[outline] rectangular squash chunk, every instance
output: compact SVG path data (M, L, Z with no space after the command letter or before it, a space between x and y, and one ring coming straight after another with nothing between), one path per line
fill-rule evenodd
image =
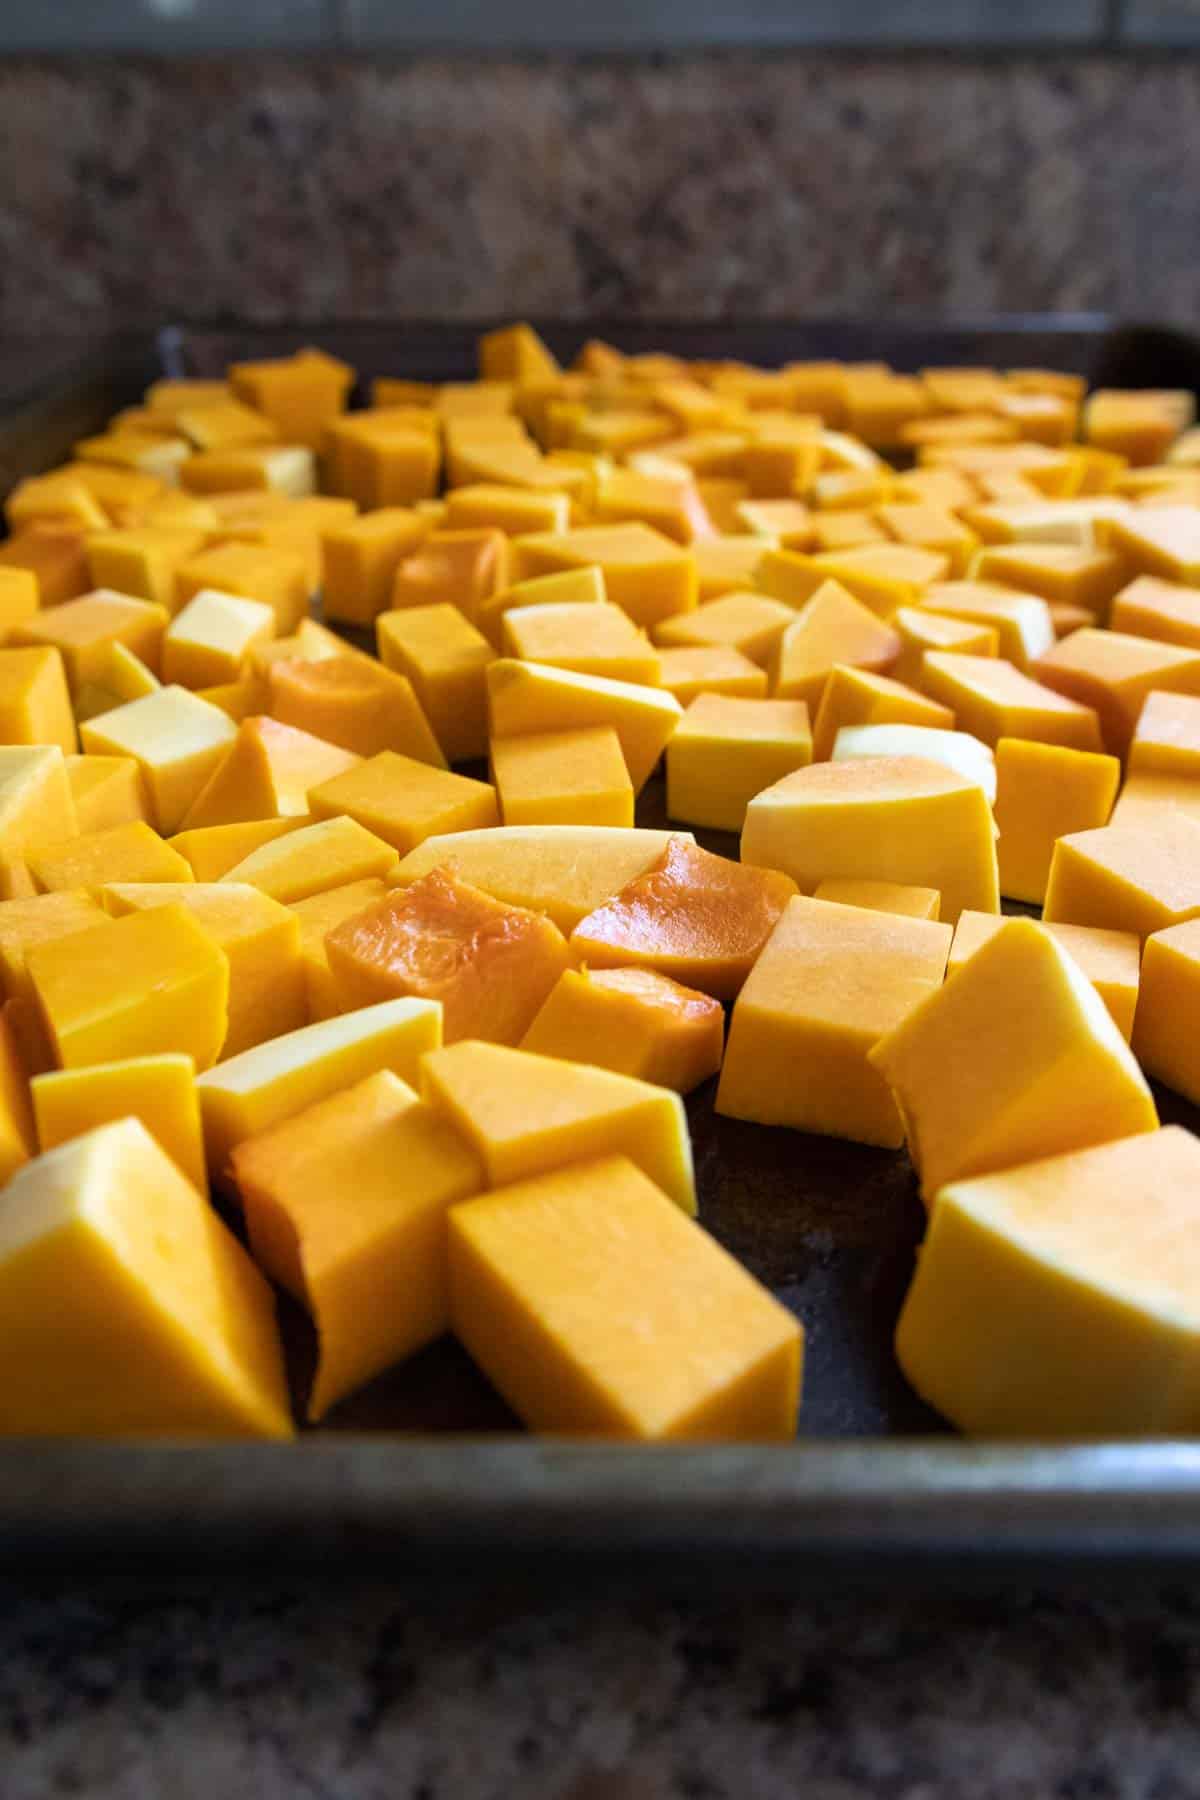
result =
M663 648L701 648L734 650L761 668L767 668L782 633L795 619L795 611L785 604L752 591L734 591L705 603L694 612L664 621L654 628L654 641Z
M80 827L65 760L58 746L16 746L0 745L0 899L8 900L31 896L36 887L27 862L27 850L52 838L75 837Z
M1175 1126L944 1186L935 1199L928 1232L897 1328L896 1347L901 1366L918 1393L961 1429L983 1437L1050 1438L1193 1435L1200 1426L1200 1265L1197 1261L1196 1196L1200 1179L1200 1143Z
M189 864L198 883L214 883L261 845L296 830L312 821L308 814L197 828L179 833L169 840L169 845Z
M1037 660L1033 670L1040 682L1096 711L1108 751L1124 757L1146 697L1153 690L1200 695L1200 651L1117 632L1085 628L1060 641Z
M852 906L919 919L938 921L941 897L937 890L929 887L878 881L833 878L819 883L812 898L846 906ZM981 917L991 915L971 915Z
M208 1166L214 1178L223 1178L233 1149L245 1139L267 1131L306 1108L386 1067L407 1081L415 1081L420 1057L441 1044L441 1008L436 1002L403 998L316 1023L258 1046L218 1065L198 1080Z
M390 1070L382 1070L240 1145L233 1153L234 1178L243 1202L251 1250L262 1267L310 1309L318 1332L319 1359L308 1406L309 1418L320 1419L340 1398L444 1332L448 1326L447 1214L451 1205L480 1192L485 1182L481 1162L456 1131Z
M291 904L288 909L301 923L301 961L304 974L309 1021L331 1018L343 1009L329 964L324 939L339 924L381 898L387 889L380 878L368 878L332 889Z
M956 975L914 1009L873 1048L870 1059L892 1087L907 1129L909 1152L927 1198L946 1183L1133 1133L1153 1131L1158 1123L1151 1093L1128 1047L1096 991L1067 952L1044 928L1027 919L1011 919L973 954Z
M495 739L491 748L491 772L505 825L584 825L632 828L634 821L634 793L617 733L611 726L598 726Z
M702 693L691 702L667 749L667 816L691 824L729 831L741 831L748 803L757 793L812 761L812 737L807 704L801 700L750 699Z
M724 1038L724 1013L719 1001L646 968L564 970L519 1045L531 1053L602 1067L686 1094L720 1069Z
M511 575L513 583L564 570L594 565L602 570L608 599L628 613L636 625L647 627L666 617L693 610L697 604L698 586L695 560L689 551L640 521L612 525L601 525L560 533L535 534L513 541Z
M242 719L230 747L192 803L183 822L187 833L215 827L290 818L309 823L308 790L359 764L361 757L310 733L258 714Z
M420 1094L443 1112L483 1157L489 1186L497 1186L606 1154L626 1155L687 1214L696 1213L695 1185L686 1115L678 1093L602 1069L531 1054L505 1046L468 1040L448 1046L421 1059Z
M684 713L676 697L661 690L502 657L489 665L487 672L490 724L492 739L609 725L616 731L635 792L640 793Z
M1176 807L1167 807L1141 823L1117 824L1060 838L1054 849L1043 915L1045 919L1131 931L1143 936L1200 914L1200 823Z
M1200 1098L1200 1049L1196 1032L1197 1002L1200 997L1200 920L1195 919L1162 930L1147 937L1142 962L1141 983L1133 1032L1134 1051L1146 1072L1195 1102Z
M74 805L79 833L88 834L131 821L147 819L148 807L140 769L134 759L122 756L113 757L96 755L74 755L65 759L67 779ZM38 837L47 842L44 823ZM54 834L55 839L71 835L66 831Z
M802 1337L797 1322L714 1240L690 1221L625 1156L612 1156L523 1182L456 1207L450 1214L450 1311L454 1332L525 1422L538 1431L642 1439L788 1439L794 1432L800 1385Z
M208 1187L203 1138L194 1067L190 1056L178 1053L162 1053L36 1075L30 1086L38 1145L45 1152L98 1126L128 1116L138 1117L154 1139L200 1192L206 1195Z
M89 888L116 881L181 884L193 880L191 866L143 820L135 820L30 851L27 861L38 890L47 892Z
M318 820L344 814L404 855L429 836L494 827L499 821L496 794L493 786L387 750L309 789L309 806Z
M818 707L831 671L839 664L883 673L892 667L901 652L899 633L876 616L835 581L824 581L800 605L795 618L777 639L770 667L771 694L778 698L804 699L813 711Z
M74 753L78 746L76 729L62 657L57 648L0 648L0 744L56 745L66 754Z
M991 627L997 632L998 656L1027 671L1034 659L1049 651L1056 638L1047 602L1036 594L1016 592L1009 588L980 580L936 583L927 590L920 600L921 607L942 616Z
M829 760L840 730L849 727L876 724L906 725L937 731L953 731L956 716L949 708L892 678L859 668L835 664L825 684L813 728L814 760Z
M328 528L321 534L323 611L326 619L368 626L389 604L393 582L401 561L419 547L429 528L415 511L401 507L385 507Z
M397 858L393 847L346 816L339 816L318 822L259 846L220 878L224 881L250 884L285 905L326 889L375 876L388 878L395 870Z
M752 971L734 1008L716 1108L726 1115L896 1148L903 1142L904 1128L884 1078L867 1061L871 1047L942 983L952 935L949 925L801 897L792 899Z
M235 723L223 712L180 686L167 687L89 720L80 730L84 752L133 757L141 767L155 827L166 836L180 829L186 813L232 745L236 735Z
M1126 1042L1131 1041L1138 998L1142 952L1139 937L1130 932L1042 920L1042 927L1068 952L1100 996ZM981 945L1002 929L1007 920L999 915L965 911L960 916L950 954L946 977L955 974Z
M28 973L60 1067L69 1068L169 1050L191 1054L197 1069L207 1069L217 1060L226 1036L228 1020L229 962L223 950L183 905L176 904L138 913L47 942L27 952Z
M448 762L467 760L485 755L487 736L486 668L496 654L485 636L451 604L440 603L382 613L376 623L378 653L384 665L408 678Z
M1044 902L1054 848L1060 836L1107 826L1120 782L1120 764L1116 758L1017 738L1001 738L996 747L997 791L994 810L999 834L997 853L1001 895L1040 906Z
M272 1292L225 1224L136 1118L128 1117L77 1137L24 1166L8 1187L0 1225L0 1434L290 1438L292 1429Z
M1200 781L1200 698L1155 691L1147 696L1138 719L1130 745L1127 766L1130 773L1172 776Z
M931 650L924 655L920 678L924 691L953 710L960 730L965 730L994 747L1001 737L1025 738L1099 753L1104 747L1095 710L1026 675L1013 664L998 657L970 656Z

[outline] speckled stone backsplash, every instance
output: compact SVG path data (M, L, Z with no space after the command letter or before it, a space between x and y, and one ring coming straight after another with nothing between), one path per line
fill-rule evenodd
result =
M788 52L629 59L291 58L13 60L0 63L0 328L21 336L238 316L261 321L502 315L778 316L914 310L1099 309L1189 323L1200 315L1200 59L1140 60L1101 55L971 58Z

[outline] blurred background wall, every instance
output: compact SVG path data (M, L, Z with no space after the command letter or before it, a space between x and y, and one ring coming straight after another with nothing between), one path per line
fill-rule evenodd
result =
M688 317L810 315L905 310L1095 309L1195 323L1200 306L1200 0L614 0L42 0L0 0L0 329L19 336L87 332L180 319L469 318L500 314Z

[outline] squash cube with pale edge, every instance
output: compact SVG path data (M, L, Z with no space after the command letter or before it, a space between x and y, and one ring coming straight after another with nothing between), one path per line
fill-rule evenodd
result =
M391 749L443 768L447 763L409 681L359 653L319 660L279 660L267 669L270 714L281 721L362 756L370 756Z
M243 1202L251 1250L262 1267L311 1311L318 1333L319 1357L308 1408L310 1418L320 1419L338 1399L443 1333L449 1327L447 1217L450 1206L480 1192L484 1185L483 1165L457 1132L395 1074L385 1069L240 1145L233 1153L233 1176Z
M468 760L485 755L487 746L487 698L486 669L495 653L485 637L451 604L443 603L383 613L376 621L378 651L384 665L407 678L448 762Z
M1060 641L1037 661L1033 669L1039 681L1097 712L1107 749L1115 755L1125 755L1145 699L1153 689L1200 696L1200 651L1131 636L1120 632L1085 628Z
M204 549L206 532L184 527L144 524L137 527L91 533L85 546L93 586L158 604L169 614L176 609L176 574L179 567Z
M137 658L157 673L169 614L164 607L117 592L99 590L38 614L15 630L9 642L56 649L61 654L70 692L75 697L87 683L102 685L107 677L112 648L119 643L132 651Z
M31 896L35 887L25 854L35 845L52 838L69 838L80 829L64 756L57 746L0 746L0 899L9 900Z
M1109 824L1122 829L1152 827L1160 818L1164 810L1179 810L1200 822L1200 782L1190 777L1157 773L1132 772L1127 775L1110 816Z
M630 1160L619 1154L527 1180L456 1207L450 1213L450 1315L455 1333L517 1413L535 1430L644 1440L791 1439L800 1398L802 1335L797 1321L708 1234L688 1220Z
M340 816L312 824L260 845L220 878L223 882L246 883L286 905L327 889L373 876L390 878L397 865L396 849L348 817Z
M1131 1042L1139 990L1141 943L1135 933L1042 920L1042 927L1069 953L1100 996L1126 1042ZM1007 920L998 915L964 911L960 916L950 954L946 978L956 973L979 947L1002 929Z
M800 608L793 623L784 630L776 645L770 671L771 690L774 697L804 699L813 711L819 704L827 680L835 665L860 667L882 674L896 661L900 648L899 635L835 582L822 583Z
M198 829L286 818L307 818L309 790L357 766L363 760L354 752L266 716L246 717L236 729L232 744L188 810L183 826L189 834Z
M543 575L593 565L601 569L608 601L624 610L637 626L648 627L665 618L695 609L698 596L696 562L691 552L642 522L631 522L614 525L600 525L559 533L535 534L513 541L511 571L513 584Z
M1200 998L1200 918L1153 933L1145 942L1133 1039L1134 1051L1146 1072L1196 1103L1200 1101L1200 1046L1196 1033L1197 1003Z
M646 968L564 970L518 1047L532 1053L604 1068L686 1094L720 1069L724 1036L724 1013L719 1001Z
M686 1114L679 1094L624 1075L498 1045L467 1040L424 1056L420 1072L420 1094L447 1117L482 1157L489 1186L498 1187L601 1156L625 1155L687 1214L696 1212L695 1184Z
M1173 807L1158 809L1144 823L1116 824L1059 838L1053 854L1044 908L1045 919L1131 931L1144 936L1200 915L1200 822Z
M566 492L528 491L493 483L478 482L451 489L445 496L445 525L448 530L491 528L502 530L511 537L531 533L566 530L570 524L571 500Z
M116 920L50 941L28 951L25 963L59 1067L72 1068L133 1056L180 1050L191 1055L198 1071L209 1068L219 1057L228 1026L229 962L223 950L183 905L175 904Z
M716 646L686 646L662 650L659 672L661 685L686 707L703 692L745 698L765 698L768 690L767 673L735 649Z
M639 685L501 657L486 669L492 739L610 725L617 733L635 794L640 793L684 713L674 695Z
M56 647L0 648L0 743L15 745L56 745L66 754L74 753L79 745L62 655Z
M85 753L132 756L141 768L153 815L152 822L164 836L175 832L234 741L237 728L225 713L179 686L170 686L85 722L80 733Z
M291 1437L292 1427L271 1289L227 1227L136 1118L126 1118L89 1132L35 1159L18 1172L6 1193L0 1239L0 1432L20 1435Z
M995 657L998 653L998 636L994 627L936 613L917 606L899 608L889 622L900 641L900 651L891 671L896 678L920 686L926 650L941 650L967 655Z
M1097 712L1030 677L1005 659L927 650L919 677L924 691L953 710L959 727L994 747L1001 737L1024 738L1098 753L1104 749Z
M611 725L496 739L491 746L491 772L505 825L558 824L633 827L635 798L618 737Z
M1117 551L1134 574L1147 574L1192 587L1200 586L1200 515L1195 507L1175 506L1155 507L1144 506L1135 508L1127 507L1104 524L1106 545Z
M229 542L207 550L180 565L176 572L175 605L180 609L196 594L210 589L259 601L274 610L276 633L282 636L294 631L308 612L309 578L304 557L296 552L247 543Z
M709 852L679 837L669 842L660 860L577 925L569 941L574 962L594 968L631 967L650 969L726 1001L736 996L796 888L790 878L773 870L754 869Z
M1200 1143L1177 1125L945 1186L936 1196L928 1231L896 1331L897 1359L916 1391L960 1429L982 1436L1034 1439L1193 1435L1200 1426L1196 1396L1200 1357L1200 1285L1194 1212L1200 1175Z
M667 749L667 812L671 818L712 829L741 831L748 804L758 792L812 761L812 737L807 704L802 700L744 698L701 693L691 702Z
M75 836L65 842L29 852L28 865L39 890L43 892L92 888L108 882L185 883L193 879L190 865L143 820L135 820L94 833Z
M565 934L573 930L580 920L657 861L673 835L690 839L690 834L642 828L549 825L501 827L429 838L403 859L393 878L401 885L410 885L441 865L451 869L458 878L514 906L545 913Z
M275 615L270 606L258 601L210 590L201 590L184 605L167 627L162 644L162 679L194 689L236 681L253 646L271 641L275 635Z
M164 1053L40 1074L29 1084L39 1147L45 1152L98 1126L130 1116L138 1117L151 1136L202 1194L208 1193L202 1128L192 1058L180 1053Z
M603 603L606 599L604 579L599 567L588 565L530 578L498 591L480 603L475 624L496 651L500 648L503 616L511 609L542 605Z
M179 833L169 840L169 847L180 854L191 868L196 882L215 882L261 845L298 829L312 821L307 814L299 817L266 819L200 828Z
M818 884L812 897L817 900L924 920L939 921L941 897L937 890L927 887L877 881L831 878ZM989 917L993 915L973 915L979 917Z
M270 1130L301 1111L385 1068L414 1084L422 1056L440 1046L442 1038L440 1005L422 999L395 1000L306 1026L225 1061L197 1079L209 1171L214 1179L225 1179L232 1150L242 1141Z
M1146 696L1130 745L1127 766L1130 773L1161 775L1200 780L1200 698L1155 691Z
M870 1059L891 1086L907 1130L909 1151L927 1199L947 1183L1154 1128L1158 1121L1150 1091L1123 1037L1098 994L1060 942L1033 921L1014 919L981 946L957 974L877 1044Z
M28 954L38 946L106 922L106 915L96 899L81 891L37 895L6 901L0 908L0 989L7 997L5 1011L26 1069L32 1073L53 1067L54 1057L27 967Z
M829 877L862 878L933 887L942 894L942 918L953 925L964 907L998 912L999 900L992 812L979 785L932 760L904 756L817 764L785 778L750 801L741 840L741 861L786 872L806 892Z
M291 904L289 909L299 921L301 932L300 950L309 1019L315 1021L329 1019L342 1011L341 1001L328 961L324 938L338 925L383 897L387 887L381 878L368 878L340 886Z
M949 708L891 678L871 671L838 664L833 667L825 684L814 724L813 743L815 760L829 760L842 727L886 724L914 726L942 732L953 732L955 717Z
M543 915L513 907L465 883L444 868L436 868L421 880L390 892L327 932L325 943L331 974L344 1011L405 995L440 1001L443 1011L443 1037L448 1044L470 1036L512 1045L522 1036L568 961L566 942L556 926Z
M920 596L920 607L942 616L990 627L996 631L999 656L1024 670L1053 647L1055 634L1049 608L1044 599L980 580L934 583Z
M1114 596L1110 621L1114 630L1146 639L1157 640L1193 649L1200 649L1200 592L1195 588L1143 574Z
M299 1028L308 1022L307 997L300 951L300 926L288 909L253 887L222 881L181 886L166 882L148 884L117 881L104 886L99 897L113 917L173 904L181 905L207 930L229 960L229 1021L221 1056L233 1056L266 1040Z
M704 603L696 611L660 622L653 630L654 641L664 649L701 648L734 650L762 668L768 667L781 634L795 619L795 610L758 593L735 591Z
M1054 848L1060 836L1107 826L1120 781L1120 765L1117 758L1014 738L1000 740L996 747L997 791L994 814L999 832L997 851L1001 895L1040 906L1044 902Z
M724 1115L894 1148L903 1143L904 1127L885 1080L867 1059L872 1047L941 984L952 936L948 925L797 896L790 902L749 976L734 1007L716 1107Z
M989 802L994 805L997 783L995 757L991 748L966 732L906 724L840 725L833 741L831 760L840 762L891 756L916 756L937 762L980 786Z
M404 855L429 836L490 827L499 823L496 792L492 786L390 751L381 753L309 789L309 804L316 819L346 815Z
M608 602L510 607L501 618L501 646L503 655L546 666L573 670L578 673L647 686L660 686L660 655L622 609Z
M1107 618L1111 602L1126 577L1122 559L1110 551L1058 544L1024 543L984 548L979 554L971 572L980 582L993 582L1042 597L1049 604L1078 606L1092 615L1092 621Z

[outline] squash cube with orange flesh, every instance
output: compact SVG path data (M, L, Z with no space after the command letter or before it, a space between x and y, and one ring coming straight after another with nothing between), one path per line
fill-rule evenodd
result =
M176 572L175 606L178 610L200 591L211 589L259 601L271 607L275 614L277 634L283 636L295 631L308 611L310 584L304 557L296 552L240 542L229 542L204 551L180 564Z
M267 672L269 696L268 709L272 717L366 758L390 749L444 769L447 763L409 680L360 654L315 661L282 659L271 664Z
M555 824L630 827L634 824L634 795L618 736L611 726L598 726L570 731L539 733L493 740L491 752L492 778L505 825Z
M685 646L661 651L660 684L686 707L699 695L707 693L746 698L766 698L768 685L767 672L735 649L719 646Z
M1125 455L1133 465L1159 464L1174 439L1195 419L1195 397L1185 390L1141 390L1095 389L1085 402L1082 415L1083 435L1087 443Z
M430 835L491 827L499 823L496 792L489 784L468 778L386 750L309 789L309 804L316 819L346 815L404 855Z
M1048 921L1042 921L1043 928L1069 953L1100 996L1126 1042L1131 1040L1138 997L1141 942L1135 933ZM946 978L953 976L986 941L1005 926L1005 919L999 915L965 911L960 916L950 954Z
M56 526L53 522L19 530L0 547L0 568L34 579L36 597L33 605L28 605L29 589L24 579L15 587L10 583L7 590L6 612L9 619L31 615L38 606L51 607L83 594L95 585L88 563L86 532L67 523Z
M653 629L654 642L664 649L702 648L735 650L761 667L767 667L782 633L796 618L795 610L782 603L753 592L732 592L713 600L707 601L693 612L663 621Z
M154 824L164 836L176 831L228 752L238 732L228 715L179 686L169 686L92 718L80 728L84 752L134 757L141 770Z
M397 862L395 849L348 817L339 816L302 826L297 830L259 845L221 877L221 881L247 883L285 905L336 886L372 877L391 877Z
M306 899L291 903L289 909L299 921L301 930L300 951L309 1019L315 1021L331 1018L343 1010L329 965L325 944L326 935L343 921L383 897L387 886L381 877L369 877L312 895Z
M877 617L889 619L899 606L919 604L927 588L947 577L950 559L944 554L889 542L804 556L785 551L767 551L757 571L757 585L765 592L796 605L802 604L827 580L834 580Z
M1070 604L1082 607L1099 619L1107 619L1111 602L1126 576L1122 559L1111 551L1052 543L1026 542L1013 544L988 546L981 550L971 572L980 582L995 583L1040 596L1051 604Z
M518 659L501 658L488 665L487 682L492 739L610 725L616 731L635 793L641 791L684 713L674 696L659 689L524 662Z
M649 526L637 521L615 525L600 525L559 533L534 534L513 543L511 577L514 584L537 576L594 565L602 571L608 601L622 608L636 624L646 629L664 618L695 609L698 593L696 562L691 552Z
M835 581L822 583L799 609L792 624L786 628L777 642L771 665L771 689L773 697L805 700L813 712L817 708L833 666L843 664L884 673L895 663L900 651L900 638L893 628L873 614Z
M1111 624L1114 631L1194 649L1200 648L1200 589L1150 575L1141 575L1120 590L1112 602Z
M92 833L82 834L28 852L28 867L40 892L48 892L95 888L111 881L187 883L192 880L191 867L143 820L133 820Z
M724 1013L718 1000L684 986L650 969L628 968L565 970L523 1038L520 1047L533 1053L604 1068L686 1094L720 1069L724 1035Z
M903 1142L904 1126L885 1081L867 1060L873 1045L941 984L952 936L949 925L797 896L789 902L747 980L734 1008L716 1106L725 1115L895 1148Z
M323 607L325 618L363 625L371 623L390 603L396 572L402 562L417 550L429 531L426 524L411 508L385 507L325 530L321 535Z
M29 1078L10 1010L13 1004L10 999L0 1010L0 1182L7 1186L18 1169L37 1152L37 1135L31 1103Z
M506 1044L518 1043L569 960L566 941L549 919L499 901L438 868L423 879L393 892L336 926L325 938L329 964L345 1007L361 1007L392 998L413 997L441 1001L445 1043L473 1037Z
M900 653L891 670L896 679L915 685L921 685L926 650L941 650L970 655L995 657L998 653L998 637L995 628L968 620L945 616L919 606L899 608L889 623L900 639Z
M359 765L358 754L273 718L258 716L243 720L230 747L192 803L183 822L185 831L284 818L307 818L309 789Z
M928 650L922 662L920 678L922 690L954 711L958 727L994 747L1002 737L1021 738L1096 752L1103 750L1098 716L1093 707L1070 698L1026 674L1002 658Z
M81 833L90 833L114 825L146 818L148 808L140 771L134 758L74 755L65 759L67 779L74 805L76 828ZM69 835L69 827L62 835Z
M136 1116L191 1183L204 1195L208 1186L201 1118L191 1057L184 1054L166 1052L73 1069L57 1070L37 1075L30 1085L39 1148L45 1152L98 1126L128 1116Z
M404 676L410 683L448 762L481 758L487 749L487 701L486 668L496 655L487 639L449 602L384 612L375 622L379 656L384 666Z
M66 755L77 750L77 735L63 659L57 647L0 648L0 743L11 745L58 745Z
M887 503L878 509L876 517L888 535L898 542L944 554L948 560L948 573L951 579L965 577L980 542L971 530L947 509L921 500Z
M622 609L610 603L565 604L510 608L501 619L502 654L543 665L635 684L658 686L660 682L660 655Z
M421 545L398 564L393 580L389 606L399 609L442 603L454 604L468 620L474 621L483 603L508 585L509 543L504 533L495 529L457 530L435 530L426 537Z
M236 396L272 422L284 443L320 448L324 427L343 412L355 377L352 368L319 350L304 349L291 356L230 365L229 381Z
M938 921L940 913L940 895L936 889L906 884L843 878L830 878L818 884L812 898L846 906L857 906L865 909L920 919Z
M50 837L66 840L78 834L78 818L64 757L56 745L0 745L0 901L32 896L36 884L27 860L30 851Z
M997 792L994 811L999 834L997 852L1001 895L1041 906L1044 901L1053 852L1059 836L1107 826L1120 782L1120 765L1116 758L1015 738L1003 738L996 745Z
M276 619L271 607L262 602L212 590L200 590L180 609L168 626L162 641L162 678L194 690L238 681L254 646L274 640Z
M1200 781L1200 698L1156 691L1147 696L1130 743L1127 766L1130 773L1164 775Z
M1187 648L1118 632L1086 628L1059 642L1034 663L1037 680L1097 712L1107 749L1114 755L1125 755L1146 696L1156 690L1200 696L1200 648Z
M1133 1049L1145 1071L1195 1103L1200 1099L1200 1053L1195 1026L1197 1001L1200 996L1200 919L1192 919L1149 935L1145 944L1133 1037Z
M537 576L500 589L480 603L474 623L496 651L500 649L503 617L509 609L562 604L593 604L606 601L606 593L603 575L598 567L588 565Z
M1056 638L1047 602L1035 594L1021 592L978 580L933 583L921 597L920 606L939 615L993 627L997 634L999 656L1027 671L1032 662L1051 648Z
M670 841L660 861L577 925L570 938L574 962L594 968L647 967L724 1001L735 997L796 887L792 879L775 871L747 867L677 838Z
M847 726L897 724L943 731L954 729L954 712L925 695L889 677L868 670L835 664L825 685L813 728L813 751L815 761L831 758L839 730Z
M1142 937L1200 915L1200 822L1170 805L1139 822L1117 824L1060 837L1054 849L1044 908L1045 919L1137 932Z
M14 634L37 614L41 602L37 577L32 569L0 563L0 644L21 640L14 638Z

